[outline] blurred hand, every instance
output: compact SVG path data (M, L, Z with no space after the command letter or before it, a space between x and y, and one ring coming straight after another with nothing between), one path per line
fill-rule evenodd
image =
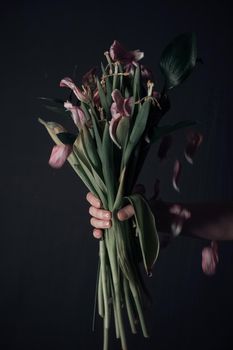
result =
M86 198L90 205L89 212L91 216L90 224L94 227L93 234L95 238L99 239L102 237L103 233L103 229L105 229L111 227L112 222L111 221L112 215L111 211L106 210L102 208L102 204L101 201L90 192L88 192ZM129 204L118 211L117 216L120 221L122 221L126 220L130 218L134 215L134 210L133 205Z

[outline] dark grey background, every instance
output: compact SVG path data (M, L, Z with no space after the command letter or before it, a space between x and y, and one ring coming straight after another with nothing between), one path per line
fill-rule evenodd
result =
M158 66L161 49L176 35L185 31L196 31L198 40L198 52L204 62L184 84L171 93L172 109L164 118L164 123L188 119L199 120L204 140L193 167L184 162L182 151L185 141L185 132L177 132L175 145L166 163L158 169L155 146L151 152L140 179L146 186L148 194L152 191L154 179L159 175L162 181L162 193L165 200L197 201L206 200L232 200L233 191L232 176L233 123L232 108L232 42L230 1L175 1L101 2L59 0L55 1L20 1L1 3L1 54L1 148L0 192L1 196L0 245L0 293L1 349L23 350L46 349L67 350L92 348L102 349L102 324L98 318L95 334L91 332L92 315L98 250L98 244L92 237L87 204L85 198L87 191L68 165L56 172L46 164L52 147L52 141L36 119L41 116L48 120L62 122L62 118L44 109L38 100L38 96L60 97L66 92L59 88L59 80L65 76L71 76L76 64L78 82L86 71L103 60L103 53L116 38L130 49L139 48L145 52L144 63L153 69L158 87L162 86ZM162 254L154 269L153 278L148 281L155 302L147 313L151 339L145 340L141 335L129 337L129 349L233 349L233 243L221 243L219 268L215 276L209 279L201 272L201 249L207 242L180 237ZM180 195L176 194L171 185L172 163L177 156L184 163ZM113 340L109 349L120 349L120 344Z

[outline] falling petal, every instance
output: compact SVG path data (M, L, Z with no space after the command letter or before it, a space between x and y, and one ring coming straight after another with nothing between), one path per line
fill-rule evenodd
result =
M170 213L175 215L175 218L174 216L171 226L171 230L174 237L178 236L181 232L184 224L186 220L190 219L191 215L191 212L187 209L178 204L173 204L169 209L169 211Z
M213 242L212 241L211 246L203 248L202 253L202 269L204 273L210 276L216 273L216 268L219 258L218 260L217 246L216 242Z
M172 182L173 186L176 191L180 192L180 190L178 186L178 183L180 178L181 172L181 164L179 160L176 160L174 164L173 173L173 177Z
M88 96L83 93L74 83L71 78L65 77L67 78L62 79L60 83L60 87L67 87L71 89L79 101L87 103L89 100Z
M157 154L160 160L161 161L165 159L167 155L168 151L171 147L172 143L172 136L170 135L166 135L163 137L158 150L158 154Z
M72 151L72 146L68 145L57 145L53 147L51 155L49 161L49 165L54 168L61 168Z
M203 140L203 135L197 132L192 131L187 135L187 139L188 141L186 147L184 151L184 155L187 161L191 164L193 164L193 159L194 155L199 147Z

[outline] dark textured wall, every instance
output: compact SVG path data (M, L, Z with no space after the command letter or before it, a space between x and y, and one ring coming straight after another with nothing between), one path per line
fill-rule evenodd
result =
M199 55L205 64L199 66L189 80L171 94L172 110L164 117L164 123L186 119L196 119L200 121L200 129L204 135L204 141L193 167L185 163L180 196L171 187L171 167L176 156L182 159L182 150L184 143L184 132L177 133L175 147L166 164L159 170L156 155L156 147L152 150L140 179L146 185L148 193L152 190L154 180L158 174L162 180L162 192L164 200L232 200L233 193L232 176L233 123L232 118L232 42L230 1L147 1L101 2L59 0L55 1L9 1L0 5L1 67L1 131L0 146L1 156L0 187L1 202L0 221L0 293L1 349L45 350L102 349L102 324L98 319L96 333L91 332L92 315L98 250L98 243L92 238L87 204L85 198L87 190L68 165L56 172L46 164L53 144L46 132L37 121L38 116L62 122L62 118L44 109L38 101L37 96L65 96L58 86L61 78L71 75L76 64L78 79L89 69L103 60L103 53L116 38L129 48L139 48L145 52L144 63L153 69L159 87L161 82L158 66L160 51L175 35L185 31L197 32ZM140 334L136 337L129 336L129 349L233 349L233 243L221 243L219 268L215 276L209 279L201 272L201 249L207 242L179 237L161 256L154 269L153 278L148 281L154 300L153 308L147 312L151 338L145 341ZM120 349L120 344L112 343L110 349Z

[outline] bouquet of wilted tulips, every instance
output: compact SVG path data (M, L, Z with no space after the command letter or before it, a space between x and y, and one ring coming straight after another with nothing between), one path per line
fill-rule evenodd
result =
M156 229L155 219L145 198L139 194L131 193L151 145L170 133L179 128L190 126L193 122L185 121L172 125L160 126L160 119L169 108L168 90L178 85L187 77L194 67L197 61L195 34L187 33L177 37L166 47L161 56L160 67L165 79L164 87L160 93L155 90L152 74L149 70L138 62L145 56L140 50L127 51L116 40L105 55L107 61L106 65L101 65L102 73L99 78L95 69L90 70L83 78L82 88L77 87L70 77L61 80L60 86L72 89L68 100L63 102L62 108L69 112L77 128L77 133L73 134L65 130L60 124L39 120L45 127L56 144L53 149L49 162L51 166L58 168L62 166L66 159L90 191L100 199L104 207L112 212L112 227L106 228L102 238L99 243L99 261L97 291L98 314L103 318L104 328L104 350L108 350L108 337L111 314L114 320L116 335L121 341L121 346L123 350L127 349L125 330L122 313L126 310L132 332L136 333L139 324L144 336L148 337L144 316L144 297L149 296L139 270L142 262L146 272L149 276L159 253L159 241ZM117 211L128 202L133 205L135 213L134 219L126 222L120 222L116 216ZM54 99L55 104L61 102Z

